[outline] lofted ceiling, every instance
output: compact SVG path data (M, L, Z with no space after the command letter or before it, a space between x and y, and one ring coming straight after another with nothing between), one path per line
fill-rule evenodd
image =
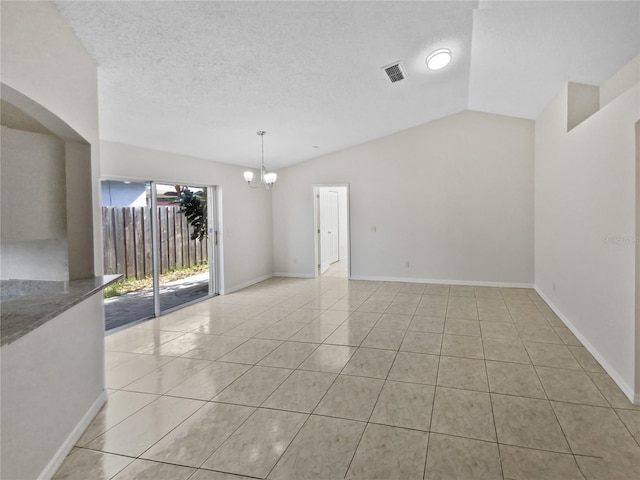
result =
M358 144L467 109L534 119L567 81L599 85L640 52L640 2L594 1L543 2L443 1L337 1L257 1L53 1L99 66L100 137L106 140L184 154L222 162L254 167L259 164L260 142L255 131L266 130L265 157L268 169L276 169ZM449 67L429 72L424 63L427 54L440 47L450 48L454 57ZM401 60L407 71L407 79L391 84L381 67Z

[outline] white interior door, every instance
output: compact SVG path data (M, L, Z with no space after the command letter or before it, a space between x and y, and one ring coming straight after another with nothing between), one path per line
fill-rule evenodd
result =
M339 195L337 191L326 188L320 188L318 200L319 234L319 254L320 274L325 273L331 264L339 260Z
M337 191L327 191L327 199L328 229L327 234L328 260L330 264L337 262L339 259L339 195Z

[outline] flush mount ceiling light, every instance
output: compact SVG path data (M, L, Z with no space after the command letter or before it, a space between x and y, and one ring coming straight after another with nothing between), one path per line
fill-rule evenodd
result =
M450 49L443 48L435 51L428 55L426 62L428 68L432 70L438 70L446 66L450 63L452 57Z
M277 178L277 174L273 172L267 172L264 162L264 135L267 133L264 131L258 131L257 133L261 138L261 145L262 149L261 160L260 181L261 182L255 185L251 183L254 177L254 173L251 171L244 171L244 178L248 186L252 188L258 188L258 186L263 185L265 186L267 190L270 190L275 183Z

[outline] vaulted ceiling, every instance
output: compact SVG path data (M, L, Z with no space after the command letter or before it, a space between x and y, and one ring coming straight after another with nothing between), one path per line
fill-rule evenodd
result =
M260 144L256 131L266 129L265 154L268 168L276 169L377 138L467 109L534 119L567 81L599 85L640 52L640 2L593 1L543 2L442 1L236 2L200 1L54 1L99 67L100 134L102 139L253 167L259 162ZM454 56L450 65L440 71L429 71L424 60L433 49L448 47ZM407 79L392 84L381 67L401 60L407 71Z

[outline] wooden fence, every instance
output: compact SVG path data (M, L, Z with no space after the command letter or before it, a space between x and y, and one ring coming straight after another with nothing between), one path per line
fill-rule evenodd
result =
M152 260L151 207L102 207L102 220L104 243L104 266L105 274L121 273L127 278L135 278L139 279L152 275ZM157 219L159 231L160 274L171 270L206 263L208 259L208 239L198 240L190 240L191 229L186 219L177 206L157 206Z

